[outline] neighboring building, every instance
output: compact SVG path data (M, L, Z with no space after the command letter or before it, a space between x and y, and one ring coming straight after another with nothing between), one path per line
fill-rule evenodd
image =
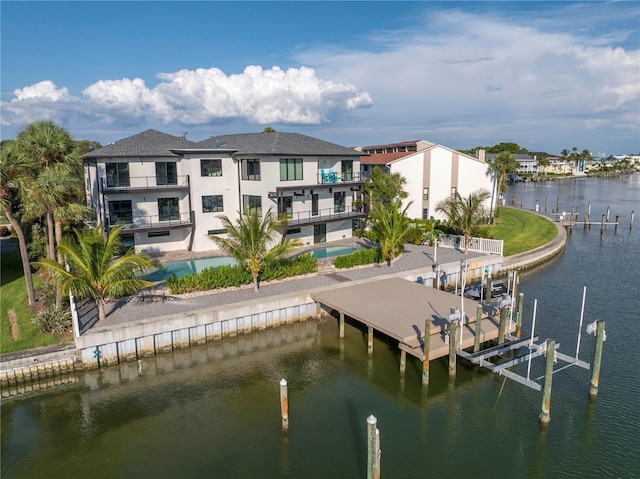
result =
M149 253L177 250L208 251L218 248L208 235L225 233L218 216L226 215L234 222L240 213L255 211L263 216L270 209L289 218L287 236L301 239L306 244L322 243L352 236L352 219L363 217L365 213L353 210L352 205L361 188L359 153L354 150L300 134L276 132L219 136L197 143L153 130L149 130L84 154L87 204L96 212L100 222L108 229L117 222L124 223L123 241Z
M538 174L538 166L537 159L535 155L523 154L511 154L519 165L516 171L516 174L523 174L534 175L534 176ZM486 157L487 160L494 160L497 154L487 154Z
M361 148L362 152L386 151L382 153L375 153L360 158L363 176L368 177L372 168L379 165L386 173L399 173L407 180L405 190L408 194L407 202L412 202L407 212L410 217L427 219L431 217L442 218L436 211L437 203L457 192L463 197L480 189L492 192L494 188L492 171L484 159L484 150L480 150L477 158L461 153L450 148L421 140L417 141ZM409 149L405 152L386 152L388 148L393 149L397 145L406 145ZM485 206L490 206L491 198Z

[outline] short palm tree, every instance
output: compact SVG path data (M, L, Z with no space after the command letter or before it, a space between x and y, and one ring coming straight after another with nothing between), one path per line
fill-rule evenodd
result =
M105 239L101 225L80 230L74 230L75 239L64 238L58 246L58 251L65 258L68 268L49 258L44 259L36 263L55 284L60 286L64 295L70 293L79 298L89 297L95 300L99 314L99 321L106 318L104 305L107 299L129 295L152 283L138 276L147 269L158 265L156 262L144 254L138 254L132 249L126 250L119 239L123 226L114 226Z
M441 201L437 206L436 210L444 215L446 223L455 231L464 235L465 245L465 254L468 254L468 247L473 229L486 221L486 213L484 203L491 195L488 191L481 189L475 192L470 193L468 197L464 198L458 193Z
M302 242L297 239L286 239L284 236L278 241L278 231L282 226L282 222L276 220L270 208L263 218L253 212L245 215L240 214L236 225L226 216L219 216L226 231L226 237L211 235L212 240L227 254L246 267L252 276L255 292L259 290L258 278L266 260L279 258L291 251L295 247L302 246Z
M399 199L394 202L385 204L381 203L376 204L371 215L373 224L372 229L379 238L383 257L387 260L389 266L391 266L397 255L400 252L405 241L412 233L414 228L406 214L411 202L402 209L402 204Z

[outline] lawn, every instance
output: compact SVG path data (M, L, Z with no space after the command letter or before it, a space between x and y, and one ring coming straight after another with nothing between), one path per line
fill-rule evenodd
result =
M27 296L21 262L20 253L16 252L3 252L0 256L0 312L1 316L0 329L0 352L5 353L58 343L63 340L57 335L47 334L41 334L33 323L34 312L27 307ZM11 327L8 313L11 309L15 314L18 331L18 337L15 341L12 336ZM42 280L34 274L34 283L36 290L41 286Z
M551 221L538 215L518 209L499 207L499 212L496 226L492 226L488 228L492 238L504 240L504 256L509 256L533 249L537 247L541 246L554 239L557 234L556 225Z

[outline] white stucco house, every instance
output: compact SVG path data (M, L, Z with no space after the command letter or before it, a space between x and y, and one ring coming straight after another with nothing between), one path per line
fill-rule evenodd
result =
M99 222L108 230L116 223L124 224L123 237L125 244L151 253L181 250L200 252L218 248L210 238L211 234L225 234L218 216L226 214L233 222L241 214L252 211L265 215L271 208L274 214L288 217L287 237L300 238L304 244L315 244L351 237L353 219L363 217L364 213L351 207L363 184L360 173L360 152L297 133L269 132L219 136L196 142L154 130L148 130L84 154L85 184L87 204L96 212Z
M416 140L399 143L363 147L359 149L368 155L360 158L363 177L368 177L373 167L379 166L387 173L400 173L406 180L405 190L408 194L407 200L412 202L407 212L410 217L427 219L431 217L444 219L436 210L437 203L456 192L464 197L480 189L495 193L494 175L484 158L484 150L480 150L477 158L459 152L445 146L422 140ZM492 199L488 199L486 206L488 209ZM496 198L492 194L494 203Z

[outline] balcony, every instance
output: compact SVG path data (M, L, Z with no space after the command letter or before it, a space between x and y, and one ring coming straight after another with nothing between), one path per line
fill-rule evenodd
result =
M119 218L118 224L124 224L123 232L142 232L162 230L168 230L187 227L191 227L194 225L193 218L189 212L176 214L170 219L166 219L162 218L158 215L142 215L127 219L125 218ZM115 224L107 217L107 228L110 229Z
M282 219L286 219L288 227L310 225L338 221L353 218L362 218L366 216L363 208L355 208L348 206L342 211L331 208L321 209L316 212L309 211L299 212L295 212L288 215L285 213L281 213L276 216Z
M363 181L360 172L344 172L340 173L335 171L331 169L322 169L318 171L317 178L317 184L330 184L328 185L351 183L357 184Z
M112 193L128 193L138 191L155 191L178 190L189 190L189 175L173 177L159 177L155 175L154 176L134 177L130 177L128 182L122 181L115 183L108 182L106 177L101 178L100 181L102 191L107 194Z

